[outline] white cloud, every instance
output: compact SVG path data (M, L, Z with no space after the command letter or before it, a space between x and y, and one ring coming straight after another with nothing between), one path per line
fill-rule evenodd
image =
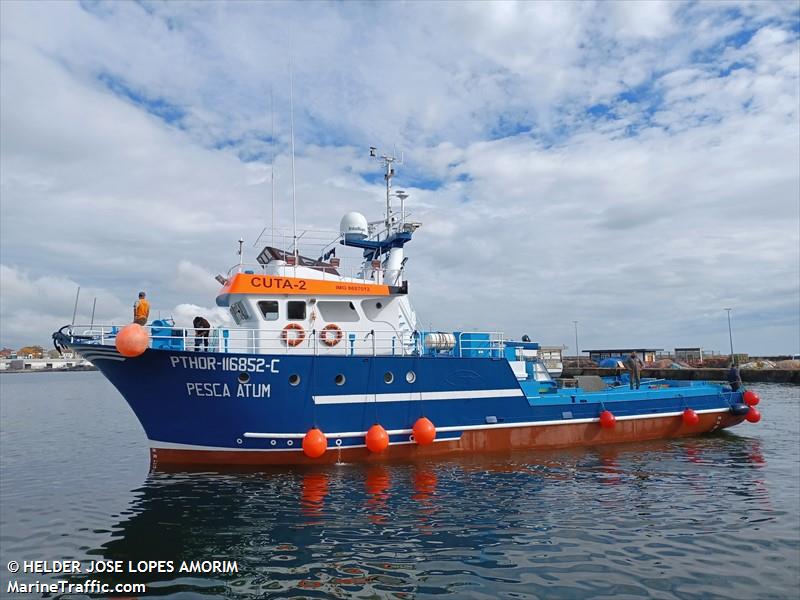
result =
M103 319L127 319L136 291L146 288L155 308L182 321L201 310L216 319L214 276L236 262L236 239L244 236L248 261L260 250L252 245L271 215L269 153L274 146L278 222L290 224L291 185L288 148L288 48L294 57L298 225L334 229L347 209L378 215L382 207L381 183L364 180L376 167L365 155L372 143L406 152L395 184L412 193L408 206L425 225L409 249L412 293L423 320L442 327L496 327L514 335L527 331L543 342L572 344L572 319L578 319L586 346L628 343L726 347L725 306L734 306L737 339L750 352L798 352L800 181L797 14L790 3L547 3L317 4L313 12L298 4L3 3L0 53L2 344L36 342L70 319L75 287L103 299ZM274 93L277 139L271 144L270 91ZM33 291L44 282L53 289L44 299Z

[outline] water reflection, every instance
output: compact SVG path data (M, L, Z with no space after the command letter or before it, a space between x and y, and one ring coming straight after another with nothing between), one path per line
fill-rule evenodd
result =
M302 481L301 504L301 510L302 514L308 517L320 517L322 513L324 505L324 500L328 493L329 475L324 472L309 472L303 474ZM308 525L318 523L318 521L309 520L305 522Z
M183 591L231 597L284 597L291 594L339 597L440 593L497 595L500 590L545 597L555 579L578 598L588 593L586 579L569 573L601 568L608 586L645 578L651 569L641 556L659 557L661 571L669 571L665 557L691 555L695 532L728 534L748 525L742 506L761 509L760 519L770 510L768 494L759 474L766 464L759 440L724 436L547 453L522 453L415 464L338 465L307 470L273 470L261 472L152 473L134 493L135 501L120 517L111 539L90 554L110 560L172 560L177 570L180 560L236 560L239 574L189 576L179 573L144 573L122 578L123 582L148 582L159 595ZM702 552L724 552L736 564L736 551L726 547L725 538L702 537Z

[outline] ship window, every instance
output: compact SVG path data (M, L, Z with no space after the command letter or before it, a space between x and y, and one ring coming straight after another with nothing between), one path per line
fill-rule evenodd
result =
M392 384L394 380L394 376L392 372L386 372L384 375L384 382L387 384Z
M416 380L416 375L414 371L408 371L406 375L406 381L411 384L415 382Z
M306 301L289 301L287 304L287 318L290 320L306 320Z
M352 302L344 301L321 301L317 302L317 307L320 313L321 318L326 322L330 323L341 322L359 322L360 316Z
M279 319L279 305L277 301L258 301L258 307L264 319L268 321L273 321Z
M340 373L336 375L335 380L336 385L340 386L345 384L346 379L344 375Z

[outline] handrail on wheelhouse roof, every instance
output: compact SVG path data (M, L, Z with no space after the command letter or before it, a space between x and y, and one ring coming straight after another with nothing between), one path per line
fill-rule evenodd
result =
M314 259L301 255L297 255L297 265L306 267L335 275L339 275L337 269L339 261L335 259L336 263L323 261L318 259ZM262 265L266 265L273 260L280 260L289 263L295 260L295 255L286 251L270 246L266 246L257 257L257 261Z

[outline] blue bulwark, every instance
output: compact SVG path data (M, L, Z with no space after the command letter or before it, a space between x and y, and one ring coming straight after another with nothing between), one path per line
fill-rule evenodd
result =
M455 356L474 358L480 357L484 358L498 355L495 349L492 348L490 334L454 332L456 339L454 351Z

